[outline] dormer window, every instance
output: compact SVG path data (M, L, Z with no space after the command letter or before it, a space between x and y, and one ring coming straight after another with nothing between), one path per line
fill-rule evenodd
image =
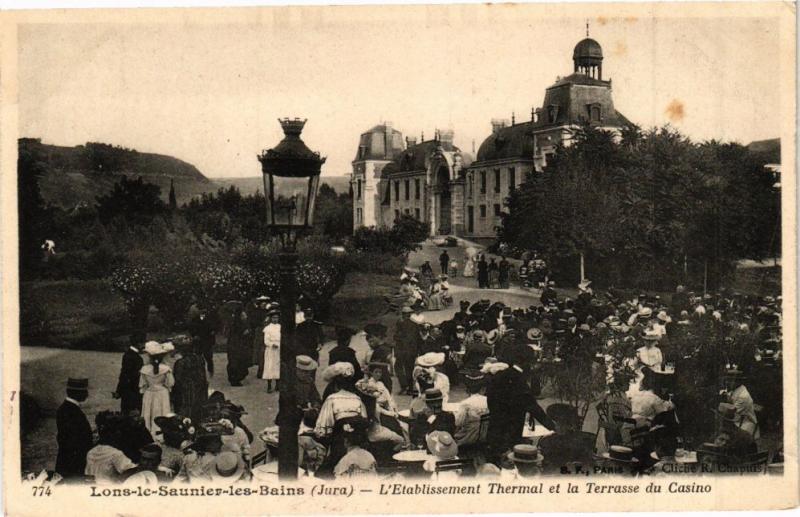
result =
M549 123L554 123L556 122L558 117L559 107L558 105L549 105L547 109L548 113L548 119Z

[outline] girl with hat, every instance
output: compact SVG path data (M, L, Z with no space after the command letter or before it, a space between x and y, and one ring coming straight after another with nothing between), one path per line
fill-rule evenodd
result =
M221 438L220 430L201 428L195 436L195 440L190 446L184 457L178 477L182 481L192 482L197 480L210 481L214 480L214 472L216 465L216 458L220 454L223 444Z
M645 331L642 336L645 345L637 350L637 356L640 366L648 367L654 369L660 368L663 363L663 356L661 350L656 344L660 340L661 336L657 331Z
M94 477L94 482L98 484L107 484L120 482L122 473L137 466L123 453L119 446L121 430L123 420L121 414L110 411L103 411L97 414L95 421L98 435L98 444L87 453L85 475Z
M329 383L330 394L324 400L313 432L323 444L331 444L328 456L318 472L318 475L330 475L334 467L346 452L339 422L345 418L359 416L366 419L367 415L366 408L355 386L354 369L351 363L345 362L337 362L327 367L323 372L323 379Z
M278 381L280 377L280 346L281 336L280 315L278 309L272 309L268 313L265 327L263 329L263 341L264 345L263 352L262 361L259 366L258 377L267 380L267 393L271 393L278 389Z
M182 464L184 455L184 451L190 444L197 430L189 418L175 415L157 417L155 420L160 429L163 440L161 444L161 467L170 471L173 476L177 475L180 471Z
M159 429L154 418L171 413L170 400L170 392L175 384L175 380L171 368L162 362L165 356L175 350L171 342L161 344L155 341L145 343L145 353L150 357L150 364L143 366L140 371L139 388L143 395L142 406L142 417L148 430L153 434Z
M335 478L367 477L377 474L377 466L374 456L363 448L367 442L367 433L368 423L365 417L353 416L340 420L340 426L346 452L336 463L333 472Z

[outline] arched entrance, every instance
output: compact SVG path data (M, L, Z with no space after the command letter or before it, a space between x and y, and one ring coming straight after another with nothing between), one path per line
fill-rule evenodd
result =
M435 176L435 184L436 208L434 233L441 235L451 233L451 199L450 180L448 167L444 164L439 167Z

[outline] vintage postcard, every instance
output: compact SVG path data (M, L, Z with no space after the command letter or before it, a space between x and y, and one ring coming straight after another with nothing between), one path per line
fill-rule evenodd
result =
M4 510L10 515L199 513L211 515L786 509L798 504L795 138L795 4L791 2L436 5L10 11L0 13Z

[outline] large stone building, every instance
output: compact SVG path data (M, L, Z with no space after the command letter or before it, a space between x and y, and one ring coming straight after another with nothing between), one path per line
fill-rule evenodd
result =
M569 145L572 131L586 123L599 128L616 131L630 122L614 108L611 92L611 81L602 79L602 49L596 41L587 37L576 45L573 54L574 73L558 80L546 90L542 106L532 110L530 121L518 123L514 120L492 119L492 133L480 145L475 159L453 146L453 131L437 131L433 140L418 142L410 138L403 139L402 134L387 123L375 127L361 135L358 152L353 163L354 227L366 226L387 227L403 213L429 223L431 235L450 234L472 238L493 238L509 192L520 184L529 172L541 173L559 144Z

